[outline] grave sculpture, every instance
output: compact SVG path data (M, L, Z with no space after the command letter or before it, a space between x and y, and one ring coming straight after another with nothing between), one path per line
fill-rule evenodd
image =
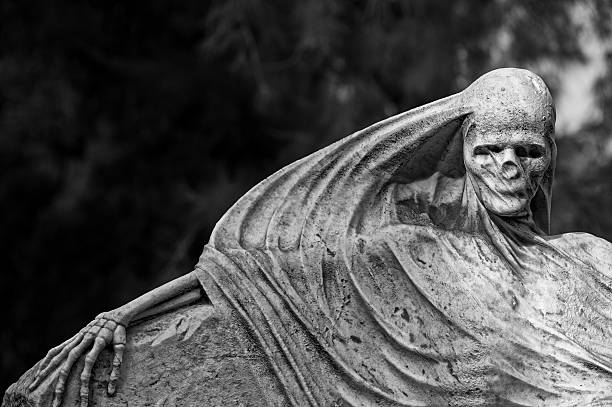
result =
M147 397L151 405L266 405L319 406L509 406L612 405L612 244L585 232L549 236L551 192L556 159L554 136L555 110L550 92L541 78L526 69L505 68L488 72L461 92L389 118L357 132L278 171L242 196L218 222L193 271L113 311L102 313L76 335L49 352L46 357L7 392L3 405L59 405L66 396L85 405L112 405L117 398L138 405ZM141 395L158 384L141 380L137 364L121 365L123 358L139 358L138 337L130 346L130 336L146 335L132 322L139 320L159 330L178 313L187 314L205 306L208 313L193 327L189 352L178 352L185 365L170 367L183 380L151 396ZM108 356L91 379L92 369L102 351ZM236 365L222 365L233 357Z

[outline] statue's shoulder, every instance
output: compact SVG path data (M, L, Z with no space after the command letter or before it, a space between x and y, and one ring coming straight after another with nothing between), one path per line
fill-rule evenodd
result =
M578 258L591 265L603 273L612 277L612 243L604 239L585 232L573 232L548 237L548 241L572 256Z
M608 250L612 249L612 243L602 238L586 232L571 232L557 235L552 235L547 238L550 242L557 245L561 245L565 248L579 248L585 250L593 250L597 251L603 249Z

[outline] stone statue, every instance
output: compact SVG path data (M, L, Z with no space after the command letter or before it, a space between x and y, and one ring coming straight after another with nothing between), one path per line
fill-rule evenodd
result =
M107 394L121 393L123 376L121 368L129 323L143 316L175 312L205 294L216 313L223 310L220 326L237 326L244 331L232 336L247 341L256 361L268 366L258 376L272 383L256 398L226 400L226 404L317 406L353 406L612 405L612 244L584 232L549 236L549 219L556 148L553 140L555 115L552 98L542 79L527 70L509 68L490 71L461 92L376 123L278 171L245 194L219 221L193 272L156 289L118 309L101 314L78 333L49 352L32 374L31 390L54 389L53 406L61 405L68 375L82 355L85 362L79 365L81 406L87 406L92 368L103 349L112 345L114 353ZM103 405L108 397L101 394L90 401ZM204 342L192 356L209 351ZM231 350L236 344L216 344ZM222 357L206 363L223 363Z

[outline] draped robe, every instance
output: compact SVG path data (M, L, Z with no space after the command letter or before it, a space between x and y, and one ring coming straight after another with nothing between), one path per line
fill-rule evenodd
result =
M462 124L474 109L460 93L387 119L345 138L278 171L248 192L220 219L196 267L197 276L214 305L234 310L256 339L292 405L298 406L547 405L612 405L612 244L583 232L547 236L554 159L531 205L534 225L490 214L479 201L462 159Z

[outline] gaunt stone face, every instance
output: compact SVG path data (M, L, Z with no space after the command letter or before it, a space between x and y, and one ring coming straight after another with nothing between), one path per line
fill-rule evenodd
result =
M554 131L555 114L551 95L540 78L532 74L525 76L511 76L488 74L478 80L466 90L468 103L474 106L472 116L467 119L463 126L464 140L464 162L481 203L491 212L501 216L529 216L530 203L537 191L541 181L551 163L551 142Z
M541 129L530 129L525 131L521 129L499 128L494 131L484 129L477 125L471 125L464 143L464 162L474 181L476 192L484 206L490 211L501 216L521 216L528 215L530 203L536 193L541 180L551 161L551 156L546 137Z

